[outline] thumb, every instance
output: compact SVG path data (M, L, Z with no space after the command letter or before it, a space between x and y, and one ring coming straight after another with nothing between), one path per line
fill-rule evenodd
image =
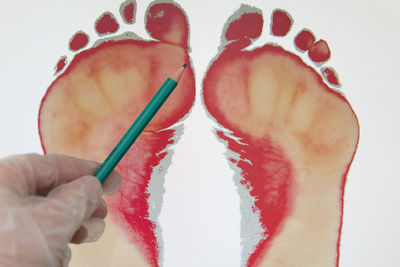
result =
M50 191L47 197L50 208L47 212L52 218L52 233L54 238L59 241L68 243L72 238L75 232L80 228L84 221L88 219L98 207L102 199L103 190L99 181L94 176L85 176L59 186Z

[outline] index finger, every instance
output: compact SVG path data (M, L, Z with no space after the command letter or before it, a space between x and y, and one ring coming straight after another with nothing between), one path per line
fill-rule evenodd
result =
M57 186L71 181L86 175L93 175L100 166L100 164L95 162L71 157L63 155L52 154L43 156L38 154L26 154L13 156L0 160L0 185L19 195L35 195L33 194L46 195L52 189ZM104 183L103 187L113 186L121 181L120 175L114 171Z

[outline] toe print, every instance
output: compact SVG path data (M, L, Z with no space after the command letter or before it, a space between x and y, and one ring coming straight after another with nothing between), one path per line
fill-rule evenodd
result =
M83 48L88 44L89 40L89 38L87 34L83 32L79 31L71 38L69 45L70 50L75 52Z
M271 25L271 33L276 36L286 36L288 32L289 32L292 25L292 20L287 11L277 9L273 11Z
M315 41L315 38L313 34L310 30L304 29L295 37L295 44L296 48L303 52L309 50Z
M231 156L229 160L239 168L242 178L241 183L249 192L253 199L249 204L257 215L264 233L252 244L246 244L247 240L243 240L244 246L252 249L243 253L243 262L248 266L338 266L339 246L343 208L342 208L345 178L357 147L359 132L358 121L350 105L342 95L329 87L324 81L338 85L337 75L332 68L321 68L322 75L306 64L296 55L276 45L268 44L248 51L244 49L260 36L263 23L262 16L258 11L244 5L228 23L224 34L226 45L210 66L203 82L203 98L206 109L222 128L217 131L217 136L226 144ZM330 51L326 42L322 40L315 42L315 37L310 31L304 30L295 37L294 43L299 51L308 51L312 63L318 67L323 65L330 57ZM284 10L275 10L272 17L271 34L284 37L290 30L293 19ZM242 226L242 231L247 233L245 221Z
M134 19L135 9L136 3L132 0L126 0L125 2L121 4L120 8L120 12L121 16L126 24L132 24L136 21Z
M330 59L330 50L328 45L325 40L320 40L317 42L315 42L315 38L312 32L308 29L304 29L298 33L294 40L295 48L301 52L305 52L308 51L309 56L312 61L317 65L321 65L325 62ZM332 67L321 67L321 73L326 82L330 85L336 87L340 87L339 79L335 71Z
M98 19L95 24L95 29L96 31L100 36L109 34L117 32L119 28L119 25L116 20L114 16L111 12L105 12L105 13L101 15Z
M108 37L97 41L95 46L76 54L66 69L62 72L67 63L66 57L62 57L57 65L58 77L49 87L41 105L39 119L40 134L43 148L46 153L61 153L102 162L168 76L185 62L190 63L188 52L188 25L186 17L179 7L173 3L153 3L148 9L146 21L147 29L153 38L159 41L145 41L132 38L131 32L112 37L108 36L119 31L117 19L112 13L106 12L97 19L94 26L98 35ZM177 88L120 163L116 169L123 177L123 184L118 194L107 199L111 218L107 229L111 229L101 246L111 248L118 246L123 251L132 255L132 259L123 259L126 265L130 262L144 266L157 266L160 252L159 237L156 233L156 223L149 218L149 193L147 189L150 179L160 163L168 154L167 146L175 142L177 126L170 128L188 113L194 101L194 78L192 69L189 65ZM72 51L82 50L87 44L90 37L80 30L71 39L69 46ZM130 23L134 22L135 1L125 1L120 8L123 22ZM131 244L122 249L121 244ZM95 256L100 253L90 253Z

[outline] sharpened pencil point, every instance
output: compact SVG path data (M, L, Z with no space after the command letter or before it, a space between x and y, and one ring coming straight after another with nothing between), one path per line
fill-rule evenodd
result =
M178 83L186 68L187 64L186 63L180 67L172 76L169 77L174 80Z

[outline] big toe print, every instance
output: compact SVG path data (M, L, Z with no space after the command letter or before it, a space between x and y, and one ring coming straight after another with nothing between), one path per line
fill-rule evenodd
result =
M49 88L41 103L39 123L42 146L46 153L61 153L102 162L146 105L168 76L186 62L190 62L188 54L188 25L186 17L178 5L170 3L154 3L147 9L146 20L146 28L149 34L159 41L146 41L139 38L132 31L117 35L119 24L116 17L111 12L105 12L95 23L94 27L98 35L104 38L97 41L93 47L77 54L67 67L67 58L62 57L57 65L56 71L59 75ZM80 266L158 266L160 257L162 253L160 235L157 231L156 222L150 218L149 210L154 203L149 198L148 186L152 175L159 175L163 168L156 168L168 155L168 146L176 141L176 132L179 126L171 127L188 113L194 101L195 90L193 71L189 65L177 88L120 163L116 169L123 177L123 184L118 194L107 199L111 220L107 222L106 232L99 243L76 250L73 257ZM136 4L128 0L120 5L122 21L128 24L134 23ZM69 46L72 51L82 50L89 42L89 35L79 30L71 39Z
M338 266L344 185L347 173L358 143L359 129L357 118L347 100L339 93L326 85L339 86L338 78L332 68L321 68L321 75L312 67L306 65L300 57L276 45L269 44L253 49L245 49L262 33L263 17L256 9L243 6L229 21L223 36L223 49L211 64L203 82L203 98L207 111L222 126L216 133L231 151L229 160L240 169L242 186L248 190L252 198L251 208L258 216L263 233L254 244L246 245L250 237L244 235L244 248L251 248L243 254L243 264L247 266ZM296 37L294 43L299 52L307 52L312 65L320 67L330 58L330 49L324 40L316 41L311 31L303 30ZM270 34L283 37L291 30L292 19L284 10L275 10L272 16ZM246 233L246 222L245 218L241 229Z

